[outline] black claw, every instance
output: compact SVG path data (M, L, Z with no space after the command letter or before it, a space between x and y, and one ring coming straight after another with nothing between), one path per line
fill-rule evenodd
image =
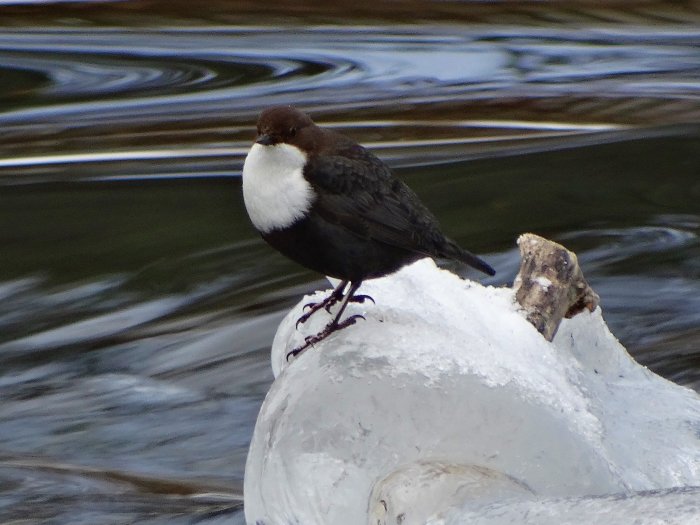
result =
M321 339L316 340L319 334L316 336L307 336L305 339L305 343L298 347L287 353L286 358L287 362L289 361L290 357L294 357L301 353L307 348L311 346L316 342L320 341Z
M349 300L352 302L359 303L363 303L367 300L369 300L374 304L376 304L375 300L371 297L372 296L362 294L360 295L355 295Z
M296 322L296 328L298 329L299 325L305 323L315 312L324 307L324 303L328 302L328 298L320 303L308 303L304 305L303 309L310 308L310 310L302 315ZM328 308L328 306L325 307Z
M366 319L363 315L359 314L356 314L349 317L342 322L338 324L334 331L335 331L339 330L348 326L354 325L356 323L358 319L366 320Z
M290 357L294 357L303 351L307 346L308 345L303 345L305 346L300 347L289 352L286 356L286 361L288 362L290 358Z

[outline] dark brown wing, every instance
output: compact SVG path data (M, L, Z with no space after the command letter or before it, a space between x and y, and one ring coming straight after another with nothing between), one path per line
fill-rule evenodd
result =
M416 194L401 181L393 176L387 166L361 146L353 144L340 155L324 155L310 159L305 172L309 181L320 189L314 209L322 217L329 222L343 226L358 236L431 257L457 259L489 274L494 274L493 269L474 255L462 249L443 235L438 222L431 212L422 204Z

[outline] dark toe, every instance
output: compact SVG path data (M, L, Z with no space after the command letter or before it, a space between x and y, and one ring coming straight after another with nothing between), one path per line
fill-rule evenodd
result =
M295 357L306 349L309 345L308 341L307 343L299 347L298 347L287 353L286 358L287 361L289 361L290 357Z
M364 316L359 314L355 314L355 315L350 316L343 321L337 325L337 329L341 329L355 324L356 323L358 319L367 320Z
M359 295L354 295L351 300L352 302L359 303L363 303L367 300L369 300L374 304L376 304L375 300L370 296L368 295L361 294Z

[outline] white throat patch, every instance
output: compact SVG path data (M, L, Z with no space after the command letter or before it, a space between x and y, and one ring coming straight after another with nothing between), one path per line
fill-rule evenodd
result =
M253 225L262 233L267 233L273 230L288 227L308 212L315 197L312 186L303 176L302 171L307 159L306 154L297 147L284 143L266 146L255 143L245 159L242 175L243 195L246 208Z

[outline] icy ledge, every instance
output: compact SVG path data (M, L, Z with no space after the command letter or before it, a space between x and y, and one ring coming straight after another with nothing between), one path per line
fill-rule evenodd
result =
M552 343L546 340L527 322L515 301L513 289L486 287L438 269L430 259L420 261L388 277L365 282L359 292L371 295L377 303L350 304L348 314L362 313L367 319L336 334L287 363L284 355L329 321L324 311L296 330L295 323L307 301L320 300L328 290L303 299L280 324L272 348L272 365L276 378L260 410L245 472L245 511L248 524L282 525L291 524L313 525L507 523L655 523L700 524L700 398L695 392L671 383L637 364L609 331L598 308L563 321Z

